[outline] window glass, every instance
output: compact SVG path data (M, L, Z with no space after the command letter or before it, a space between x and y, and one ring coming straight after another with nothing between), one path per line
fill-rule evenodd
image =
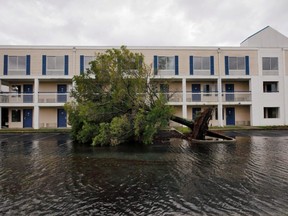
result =
M175 57L171 56L173 57L169 57L159 56L158 61L158 69L161 70L174 70L175 68Z
M210 70L210 57L194 57L193 60L193 68L196 70Z
M26 57L24 56L18 56L18 69L25 70L26 68Z
M237 68L237 62L236 57L229 57L229 69L234 70L238 69Z
M95 57L91 56L85 56L84 59L84 70L86 70L91 67L89 63L94 60Z
M21 110L12 110L12 122L21 122Z
M50 70L64 70L64 56L48 56L47 59L47 69Z
M210 68L210 57L202 57L203 63L203 69L205 70L209 70Z
M265 70L278 70L278 58L276 57L263 57L262 60L262 69Z
M232 70L244 70L245 68L245 58L243 57L229 57L229 69Z
M264 118L278 118L279 116L279 107L264 107Z
M9 70L26 70L26 56L9 56L8 65Z
M271 70L278 70L278 58L273 57L272 59L271 57Z
M263 92L278 92L278 82L263 82Z

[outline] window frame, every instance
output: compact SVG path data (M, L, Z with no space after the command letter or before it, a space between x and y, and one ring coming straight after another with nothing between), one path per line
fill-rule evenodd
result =
M11 112L11 122L21 122L21 110L19 109L12 109Z
M84 67L84 71L88 71L86 70L91 68L90 62L94 61L96 57L94 56L84 56L84 63L83 61ZM89 63L88 60L88 59L90 59Z
M264 81L263 84L263 92L266 93L277 93L279 92L278 81ZM275 84L274 88L273 89L273 84ZM272 88L271 89L271 90L268 89ZM271 86L270 88L268 87Z
M264 110L264 119L278 119L279 117L279 112L280 108L278 107L264 107L263 112ZM273 113L274 112L276 113Z
M8 56L8 72L15 71L23 72L26 71L27 64L27 60L26 58L28 57L24 56ZM14 64L15 68L14 66L13 68L12 60L14 57L16 61L15 63L17 64ZM23 65L19 66L20 59L21 58L23 62L24 59Z
M229 71L245 71L246 69L246 61L245 56L229 56L228 59L228 67ZM235 65L235 67L231 68L231 67ZM235 60L235 62L231 62L234 60ZM241 58L241 61L244 61L242 62L240 62L240 61ZM240 66L240 63L241 63L241 68ZM233 63L235 64L232 64ZM243 66L242 64L243 63Z
M193 70L196 71L210 71L211 69L211 57L205 56L193 56ZM206 63L208 63L207 68L205 66L204 68L205 64ZM208 59L208 62L204 62L206 61L205 60L207 61ZM200 67L197 66L199 65Z
M158 70L171 71L175 71L176 66L175 61L175 56L158 56L157 68ZM161 66L161 61L166 64Z
M64 72L65 68L65 56L47 56L46 59L47 57L46 70L48 72ZM57 63L62 63L63 60L63 64L62 66L58 68L57 65ZM51 60L55 61L53 62L55 67L53 68L51 64L52 63ZM57 62L57 58L58 60L59 61L60 59L61 57L61 62L58 62Z
M279 64L278 57L262 57L262 70L265 71L278 71L279 69ZM277 63L276 66L276 68L272 68L272 60L276 60L274 59L278 60L277 61L273 63ZM266 66L268 66L268 68L263 68ZM264 65L265 63L269 65Z

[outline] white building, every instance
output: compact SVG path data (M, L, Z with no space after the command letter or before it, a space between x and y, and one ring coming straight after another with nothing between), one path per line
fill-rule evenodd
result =
M288 125L288 101L287 84L288 70L285 66L288 62L288 38L272 28L268 26L243 41L240 47L128 47L131 51L144 53L146 64L152 64L155 76L150 79L158 83L160 89L170 96L169 105L173 106L177 115L190 119L198 112L205 107L212 106L215 110L211 124L215 126L240 125L262 126L267 125ZM63 108L65 102L70 100L69 92L72 87L72 77L83 72L97 52L103 52L111 47L73 47L51 46L0 46L0 86L2 91L0 95L1 128L67 128L66 112Z

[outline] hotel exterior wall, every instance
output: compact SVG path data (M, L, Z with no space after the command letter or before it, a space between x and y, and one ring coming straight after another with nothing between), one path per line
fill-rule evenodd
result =
M153 64L154 58L153 60L154 55L159 56L178 56L179 60L179 75L182 76L190 76L190 70L189 57L192 56L200 56L207 57L214 56L214 61L215 75L219 74L218 73L218 61L216 60L217 56L217 49L211 48L210 49L206 48L202 49L193 48L182 48L184 49L170 48L172 49L167 48L151 49L144 49L146 48L140 49L135 49L131 48L127 47L133 52L137 52L142 53L145 57L145 63L149 65L151 65L153 71Z
M242 57L249 56L249 75L255 76L258 75L258 56L257 49L234 49L233 51L233 48L229 49L221 48L220 56L220 60L221 76L225 76L225 56L236 57ZM234 76L232 75L227 75L230 76Z
M173 114L177 116L182 117L182 106L173 106L173 109L174 113ZM170 122L170 126L176 127L177 126L183 126L175 122L171 121Z
M40 108L39 111L39 127L42 128L57 128L57 109L55 108Z
M248 125L252 124L250 122L250 106L236 106L235 108L235 112L236 114L235 119L236 125Z

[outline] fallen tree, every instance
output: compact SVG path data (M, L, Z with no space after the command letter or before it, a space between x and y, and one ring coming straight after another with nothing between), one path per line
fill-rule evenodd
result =
M144 63L144 56L140 53L131 53L125 46L118 49L110 49L103 53L98 53L90 65L86 72L73 78L74 87L70 95L75 99L64 106L67 111L69 123L72 127L72 137L78 143L86 143L94 145L115 145L132 140L148 144L152 143L155 135L160 130L168 125L170 120L177 122L190 128L192 132L189 139L204 139L207 131L212 112L212 108L207 109L207 113L202 115L193 122L173 115L173 110L171 106L166 106L170 96L162 92L158 82L151 81L151 67Z

